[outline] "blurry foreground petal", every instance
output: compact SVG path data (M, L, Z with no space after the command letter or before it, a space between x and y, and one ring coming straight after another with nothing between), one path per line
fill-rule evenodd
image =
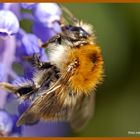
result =
M0 9L2 9L4 4L5 3L0 3Z
M69 135L69 131L70 129L68 123L64 122L44 122L40 121L40 122L32 126L26 125L23 126L23 136L30 137L34 136L35 137L58 137L67 136Z

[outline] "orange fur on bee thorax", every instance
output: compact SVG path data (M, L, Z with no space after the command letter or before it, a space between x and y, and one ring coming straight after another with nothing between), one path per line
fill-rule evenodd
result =
M88 94L89 93L96 88L96 85L100 83L102 81L103 69L103 61L101 52L100 48L95 45L83 45L85 46L80 46L82 47L72 49L68 56L68 60L71 61L75 60L76 58L79 64L75 71L73 75L70 79L70 87L75 91L73 92L82 93Z

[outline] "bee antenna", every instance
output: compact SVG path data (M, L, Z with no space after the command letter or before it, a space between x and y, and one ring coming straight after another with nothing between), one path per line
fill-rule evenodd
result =
M61 4L59 4L61 8L68 16L67 19L68 17L71 22L71 19L73 23L78 23L79 25L80 22L72 13L69 9L68 11L68 8L67 8Z

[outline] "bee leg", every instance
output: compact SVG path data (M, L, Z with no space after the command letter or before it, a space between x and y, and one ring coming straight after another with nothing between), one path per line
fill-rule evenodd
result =
M30 85L26 86L23 86L22 88L22 86L17 89L16 92L20 94L20 96L23 96L27 94L32 92L35 88L34 86Z
M27 88L27 87L22 87L18 89L18 93L20 93L20 99L25 100L30 98L38 90L37 88L34 88L31 86ZM27 91L26 90L27 90ZM26 92L25 91L26 91Z
M31 62L34 67L40 70L47 69L51 67L53 66L49 63L51 62L44 62L40 61L40 57L39 54L35 53L32 58Z
M47 47L50 43L61 44L62 40L62 34L59 33L53 37L41 46L43 48L47 48Z
M21 98L26 99L29 98L37 89L33 86L35 85L18 86L20 87L16 86L15 86L11 84L5 82L1 82L0 85L0 87L1 89L16 95L17 97L21 97Z
M40 59L40 55L38 53L34 53L33 56L32 56L30 61L32 65L36 68L40 68L42 64L41 65Z
M10 92L17 95L17 96L21 96L17 93L17 89L19 89L15 86L11 84L4 82L0 82L0 89L4 90L8 92Z

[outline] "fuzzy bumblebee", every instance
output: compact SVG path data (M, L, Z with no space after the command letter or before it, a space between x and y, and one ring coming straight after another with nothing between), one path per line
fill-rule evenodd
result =
M32 100L31 106L22 114L17 123L18 126L25 123L34 121L40 119L47 121L53 121L64 120L70 122L72 129L78 130L84 126L89 119L91 117L94 105L94 92L97 86L102 82L103 76L103 60L100 47L95 43L95 39L93 31L92 26L81 22L76 22L72 25L62 25L62 32L57 34L42 46L48 48L49 52L49 62L41 62L38 56L34 54L32 61L37 70L32 80L18 86L14 86L10 84L6 83L0 83L0 87L6 90L11 91L15 94L22 99L28 99Z

